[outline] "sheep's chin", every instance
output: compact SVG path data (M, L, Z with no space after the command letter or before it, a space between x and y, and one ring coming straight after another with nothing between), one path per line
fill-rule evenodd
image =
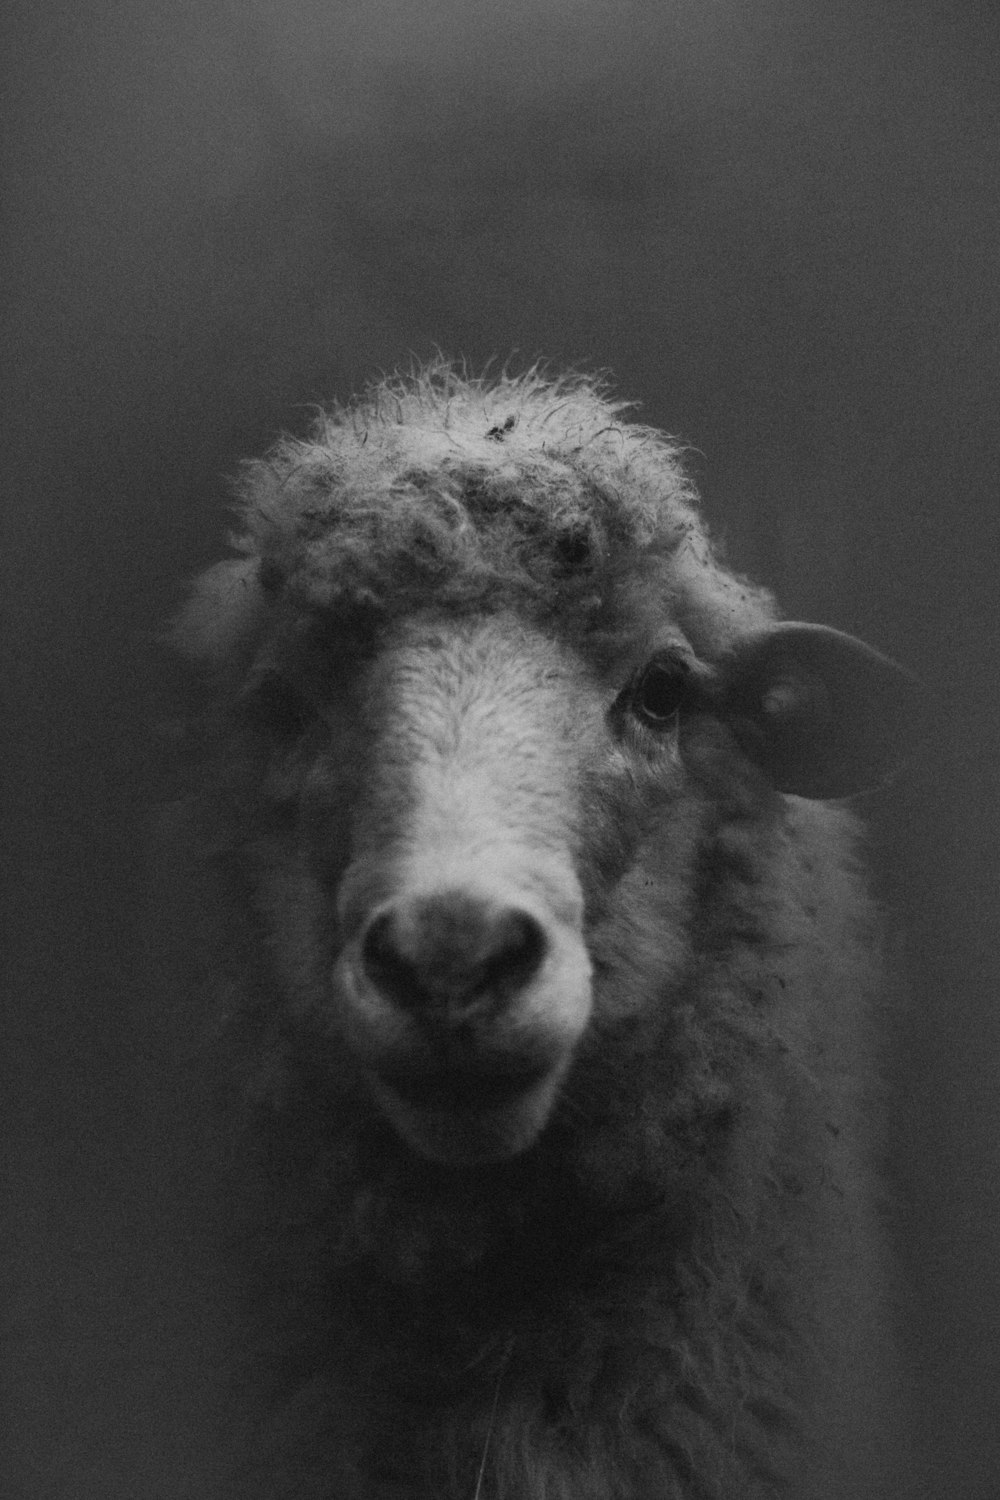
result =
M500 1105L459 1107L416 1104L402 1097L390 1084L373 1077L373 1092L383 1115L408 1148L422 1158L439 1165L458 1168L492 1164L510 1160L529 1150L543 1131L551 1113L558 1086L558 1069L552 1074Z

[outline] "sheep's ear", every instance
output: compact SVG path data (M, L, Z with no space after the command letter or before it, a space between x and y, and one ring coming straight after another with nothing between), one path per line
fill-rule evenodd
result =
M914 738L919 690L916 680L891 660L850 635L820 625L786 622L758 631L740 641L722 665L720 683L724 711L744 751L762 768L779 791L810 798L843 798L869 789L884 781L899 764Z
M257 559L231 559L217 563L195 580L190 597L172 627L171 640L181 653L208 666L223 667L242 654L255 637L264 612L266 596L260 581Z

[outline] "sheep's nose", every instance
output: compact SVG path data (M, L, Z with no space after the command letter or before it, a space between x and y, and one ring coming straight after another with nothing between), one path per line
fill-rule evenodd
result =
M375 914L364 933L361 946L362 963L367 978L383 997L401 1009L446 1021L459 1021L474 1012L501 1010L529 982L543 962L548 944L543 926L531 913L513 906L497 905L459 891L450 891L400 900Z

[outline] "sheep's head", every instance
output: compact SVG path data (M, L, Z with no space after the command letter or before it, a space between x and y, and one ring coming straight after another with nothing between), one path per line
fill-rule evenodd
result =
M701 838L721 795L764 817L780 793L841 797L878 778L891 754L908 690L896 668L855 640L817 627L773 623L768 599L722 571L706 548L669 447L619 424L598 394L576 390L572 435L584 441L559 447L558 392L536 385L491 392L480 386L402 411L380 427L372 411L325 423L311 452L289 445L267 466L251 470L248 558L216 568L200 585L178 633L185 647L228 675L249 803L243 840L265 921L284 1015L360 1083L366 1107L420 1156L457 1167L509 1159L531 1148L558 1110L576 1060L620 1024L640 1047L650 1014L664 1018L690 961ZM499 420L519 390L521 421Z

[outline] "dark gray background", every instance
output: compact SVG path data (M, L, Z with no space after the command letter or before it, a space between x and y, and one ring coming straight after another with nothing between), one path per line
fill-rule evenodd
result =
M512 351L609 367L646 417L687 439L712 522L739 564L777 587L788 613L856 631L917 669L925 681L926 740L905 780L873 806L887 899L906 915L913 1001L897 1044L892 1132L907 1331L929 1495L988 1500L1000 1493L1000 1013L998 1009L998 316L1000 25L989 4L701 0L358 0L354 3L40 0L5 11L4 490L0 519L7 801L0 854L7 893L2 1102L11 1279L0 1318L6 1444L0 1487L9 1500L175 1500L212 1494L216 1446L212 1365L219 1315L205 1286L200 1124L187 1071L204 1029L190 955L191 901L150 830L164 667L148 640L175 602L177 579L221 551L223 473L320 399L438 344L475 361Z

